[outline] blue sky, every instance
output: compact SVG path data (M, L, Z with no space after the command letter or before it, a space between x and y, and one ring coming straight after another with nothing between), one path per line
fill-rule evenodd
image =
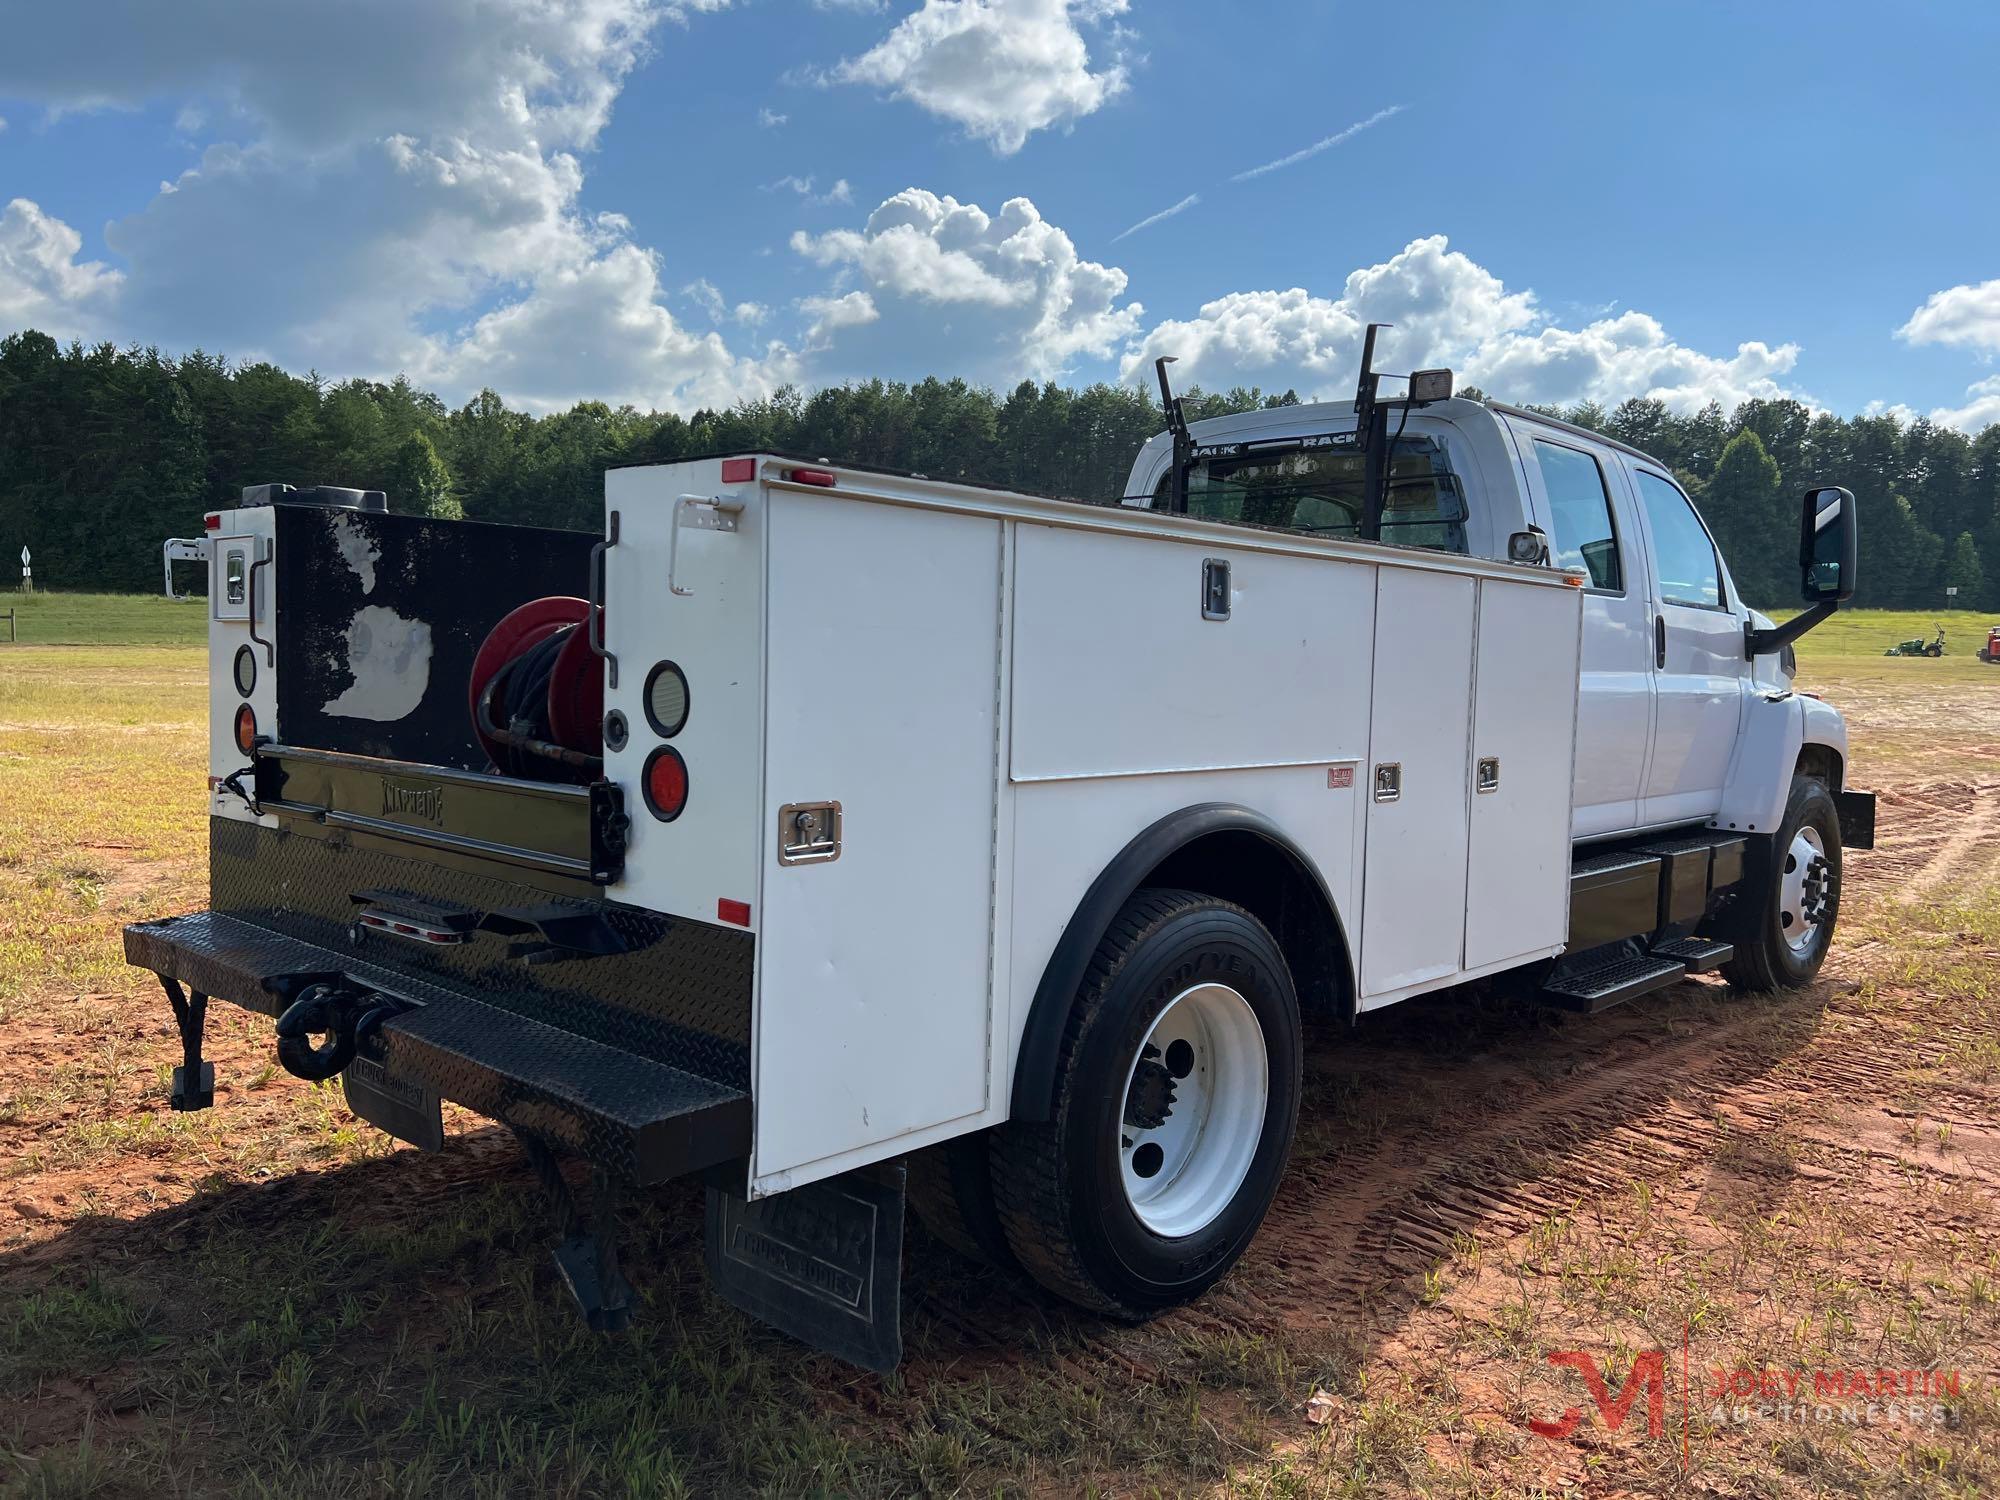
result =
M1366 319L1398 323L1390 363L1449 363L1494 394L1536 401L1656 394L1678 406L1788 393L1841 413L1886 408L1975 428L2000 418L2000 202L1992 189L2000 123L2000 9L1989 5L1379 5L1152 0L350 0L337 6L272 0L77 0L10 19L0 76L0 327L204 347L338 376L407 373L458 401L484 385L540 409L587 397L676 409L855 376L1132 379L1157 352L1178 353L1186 380L1344 394ZM1339 143L1250 177L1242 174L1350 131Z

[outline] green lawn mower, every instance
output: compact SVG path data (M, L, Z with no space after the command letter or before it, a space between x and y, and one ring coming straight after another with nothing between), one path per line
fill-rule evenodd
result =
M1939 624L1935 639L1927 640L1921 637L1904 640L1893 645L1884 652L1885 656L1894 657L1924 656L1936 658L1945 654L1945 633Z

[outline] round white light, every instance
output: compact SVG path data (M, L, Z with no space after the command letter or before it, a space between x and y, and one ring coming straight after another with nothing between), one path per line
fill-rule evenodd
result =
M685 726L690 707L688 684L680 668L672 662L661 662L652 669L645 686L645 710L651 726L662 737L671 738Z

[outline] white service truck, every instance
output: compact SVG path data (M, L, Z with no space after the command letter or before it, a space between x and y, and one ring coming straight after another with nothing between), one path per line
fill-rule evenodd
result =
M1140 452L1125 500L1093 505L761 452L610 471L602 536L394 515L377 492L260 486L208 520L212 667L210 910L127 928L128 958L160 975L181 1026L174 1108L213 1102L201 1037L210 996L275 1016L279 1059L302 1078L340 1077L354 1111L420 1147L441 1148L443 1098L512 1129L542 1172L562 1231L556 1262L594 1326L622 1324L630 1298L613 1254L617 1194L694 1173L708 1184L707 1260L724 1295L808 1342L874 1369L895 1365L905 1196L939 1237L1092 1309L1137 1318L1200 1295L1250 1243L1283 1174L1300 1104L1301 1014L1346 1018L1485 977L1586 1012L1715 968L1751 989L1810 982L1838 915L1842 848L1872 839L1873 798L1852 790L1839 714L1792 688L1789 641L1854 589L1854 503L1837 487L1807 492L1800 529L1806 613L1781 629L1745 608L1704 525L1668 471L1642 453L1539 414L1450 397L1448 372L1421 372L1391 401L1366 362L1357 399L1186 424L1168 391L1170 430ZM594 1169L587 1205L562 1175L564 1157Z

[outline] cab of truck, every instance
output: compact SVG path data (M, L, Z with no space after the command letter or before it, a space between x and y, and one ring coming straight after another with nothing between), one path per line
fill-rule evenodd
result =
M1185 508L1196 516L1499 559L1534 560L1583 575L1585 596L1572 836L1583 843L1696 823L1751 828L1759 819L1745 808L1770 803L1768 754L1744 752L1756 705L1776 697L1797 722L1798 748L1786 771L1803 759L1839 794L1848 753L1845 724L1831 704L1791 694L1794 659L1789 646L1753 654L1747 643L1773 623L1742 600L1712 534L1668 466L1603 434L1516 406L1450 397L1403 407L1388 417L1378 523L1366 515L1366 452L1356 440L1358 402L1316 403L1242 413L1191 424L1186 431ZM1171 506L1176 443L1172 430L1149 440L1135 460L1123 503L1155 509Z

